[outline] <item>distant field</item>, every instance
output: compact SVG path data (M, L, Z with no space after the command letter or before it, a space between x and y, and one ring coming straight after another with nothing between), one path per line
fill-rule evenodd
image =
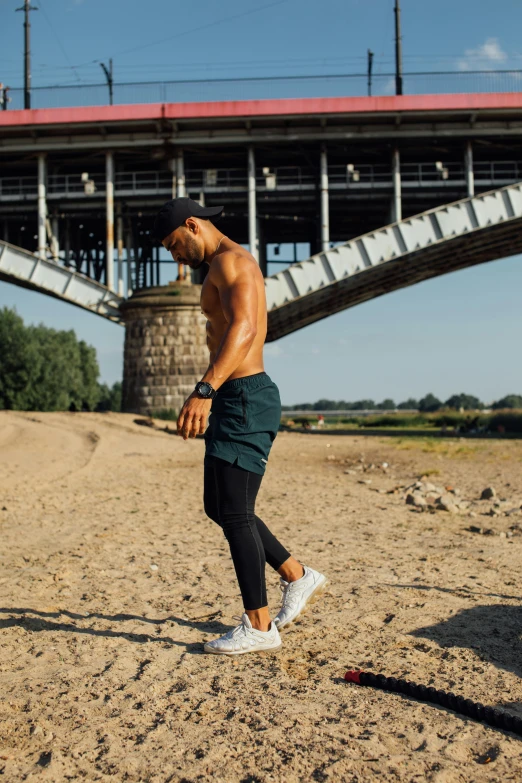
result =
M428 433L441 432L460 434L501 434L522 435L522 410L505 410L492 413L443 411L431 414L413 414L389 413L363 416L327 417L322 428L327 429L387 429L418 430ZM293 418L290 411L284 411L281 420L283 425L300 428L304 422L317 426L318 418L315 412Z

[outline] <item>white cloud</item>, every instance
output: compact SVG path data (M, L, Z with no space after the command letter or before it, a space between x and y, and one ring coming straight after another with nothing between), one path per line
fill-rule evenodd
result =
M394 77L388 79L384 85L380 94L384 96L391 95L395 95L396 89L396 81Z
M475 49L469 49L465 51L464 57L459 60L457 64L458 68L463 71L478 70L491 70L498 68L499 64L504 63L509 57L502 49L497 38L488 38L482 45Z

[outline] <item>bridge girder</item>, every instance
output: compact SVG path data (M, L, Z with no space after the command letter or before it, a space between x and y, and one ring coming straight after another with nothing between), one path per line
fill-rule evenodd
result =
M328 316L381 295L449 272L522 252L522 182L439 207L371 232L296 264L265 280L268 312L268 343Z
M27 251L0 240L0 279L19 286L41 292L85 309L112 320L119 321L119 305L124 300L104 285L53 260L41 258Z

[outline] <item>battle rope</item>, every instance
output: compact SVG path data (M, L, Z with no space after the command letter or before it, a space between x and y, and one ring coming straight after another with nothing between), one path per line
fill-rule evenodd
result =
M346 681L406 695L421 701L430 702L452 710L465 716L484 723L496 728L504 729L522 736L522 718L510 714L490 706L485 706L481 704L454 694L416 683L383 675L360 671L347 671L344 677Z

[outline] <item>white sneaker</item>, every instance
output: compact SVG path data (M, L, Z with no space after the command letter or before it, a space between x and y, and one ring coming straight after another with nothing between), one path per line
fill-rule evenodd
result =
M304 575L299 579L289 583L280 576L280 587L283 592L283 601L282 606L274 621L279 630L293 622L302 614L307 604L315 601L329 583L326 577L322 574L304 565Z
M278 650L282 647L280 636L276 624L272 620L270 629L265 632L253 628L246 612L241 616L241 624L228 632L221 637L204 644L204 651L212 654L237 655L251 652L272 651Z

